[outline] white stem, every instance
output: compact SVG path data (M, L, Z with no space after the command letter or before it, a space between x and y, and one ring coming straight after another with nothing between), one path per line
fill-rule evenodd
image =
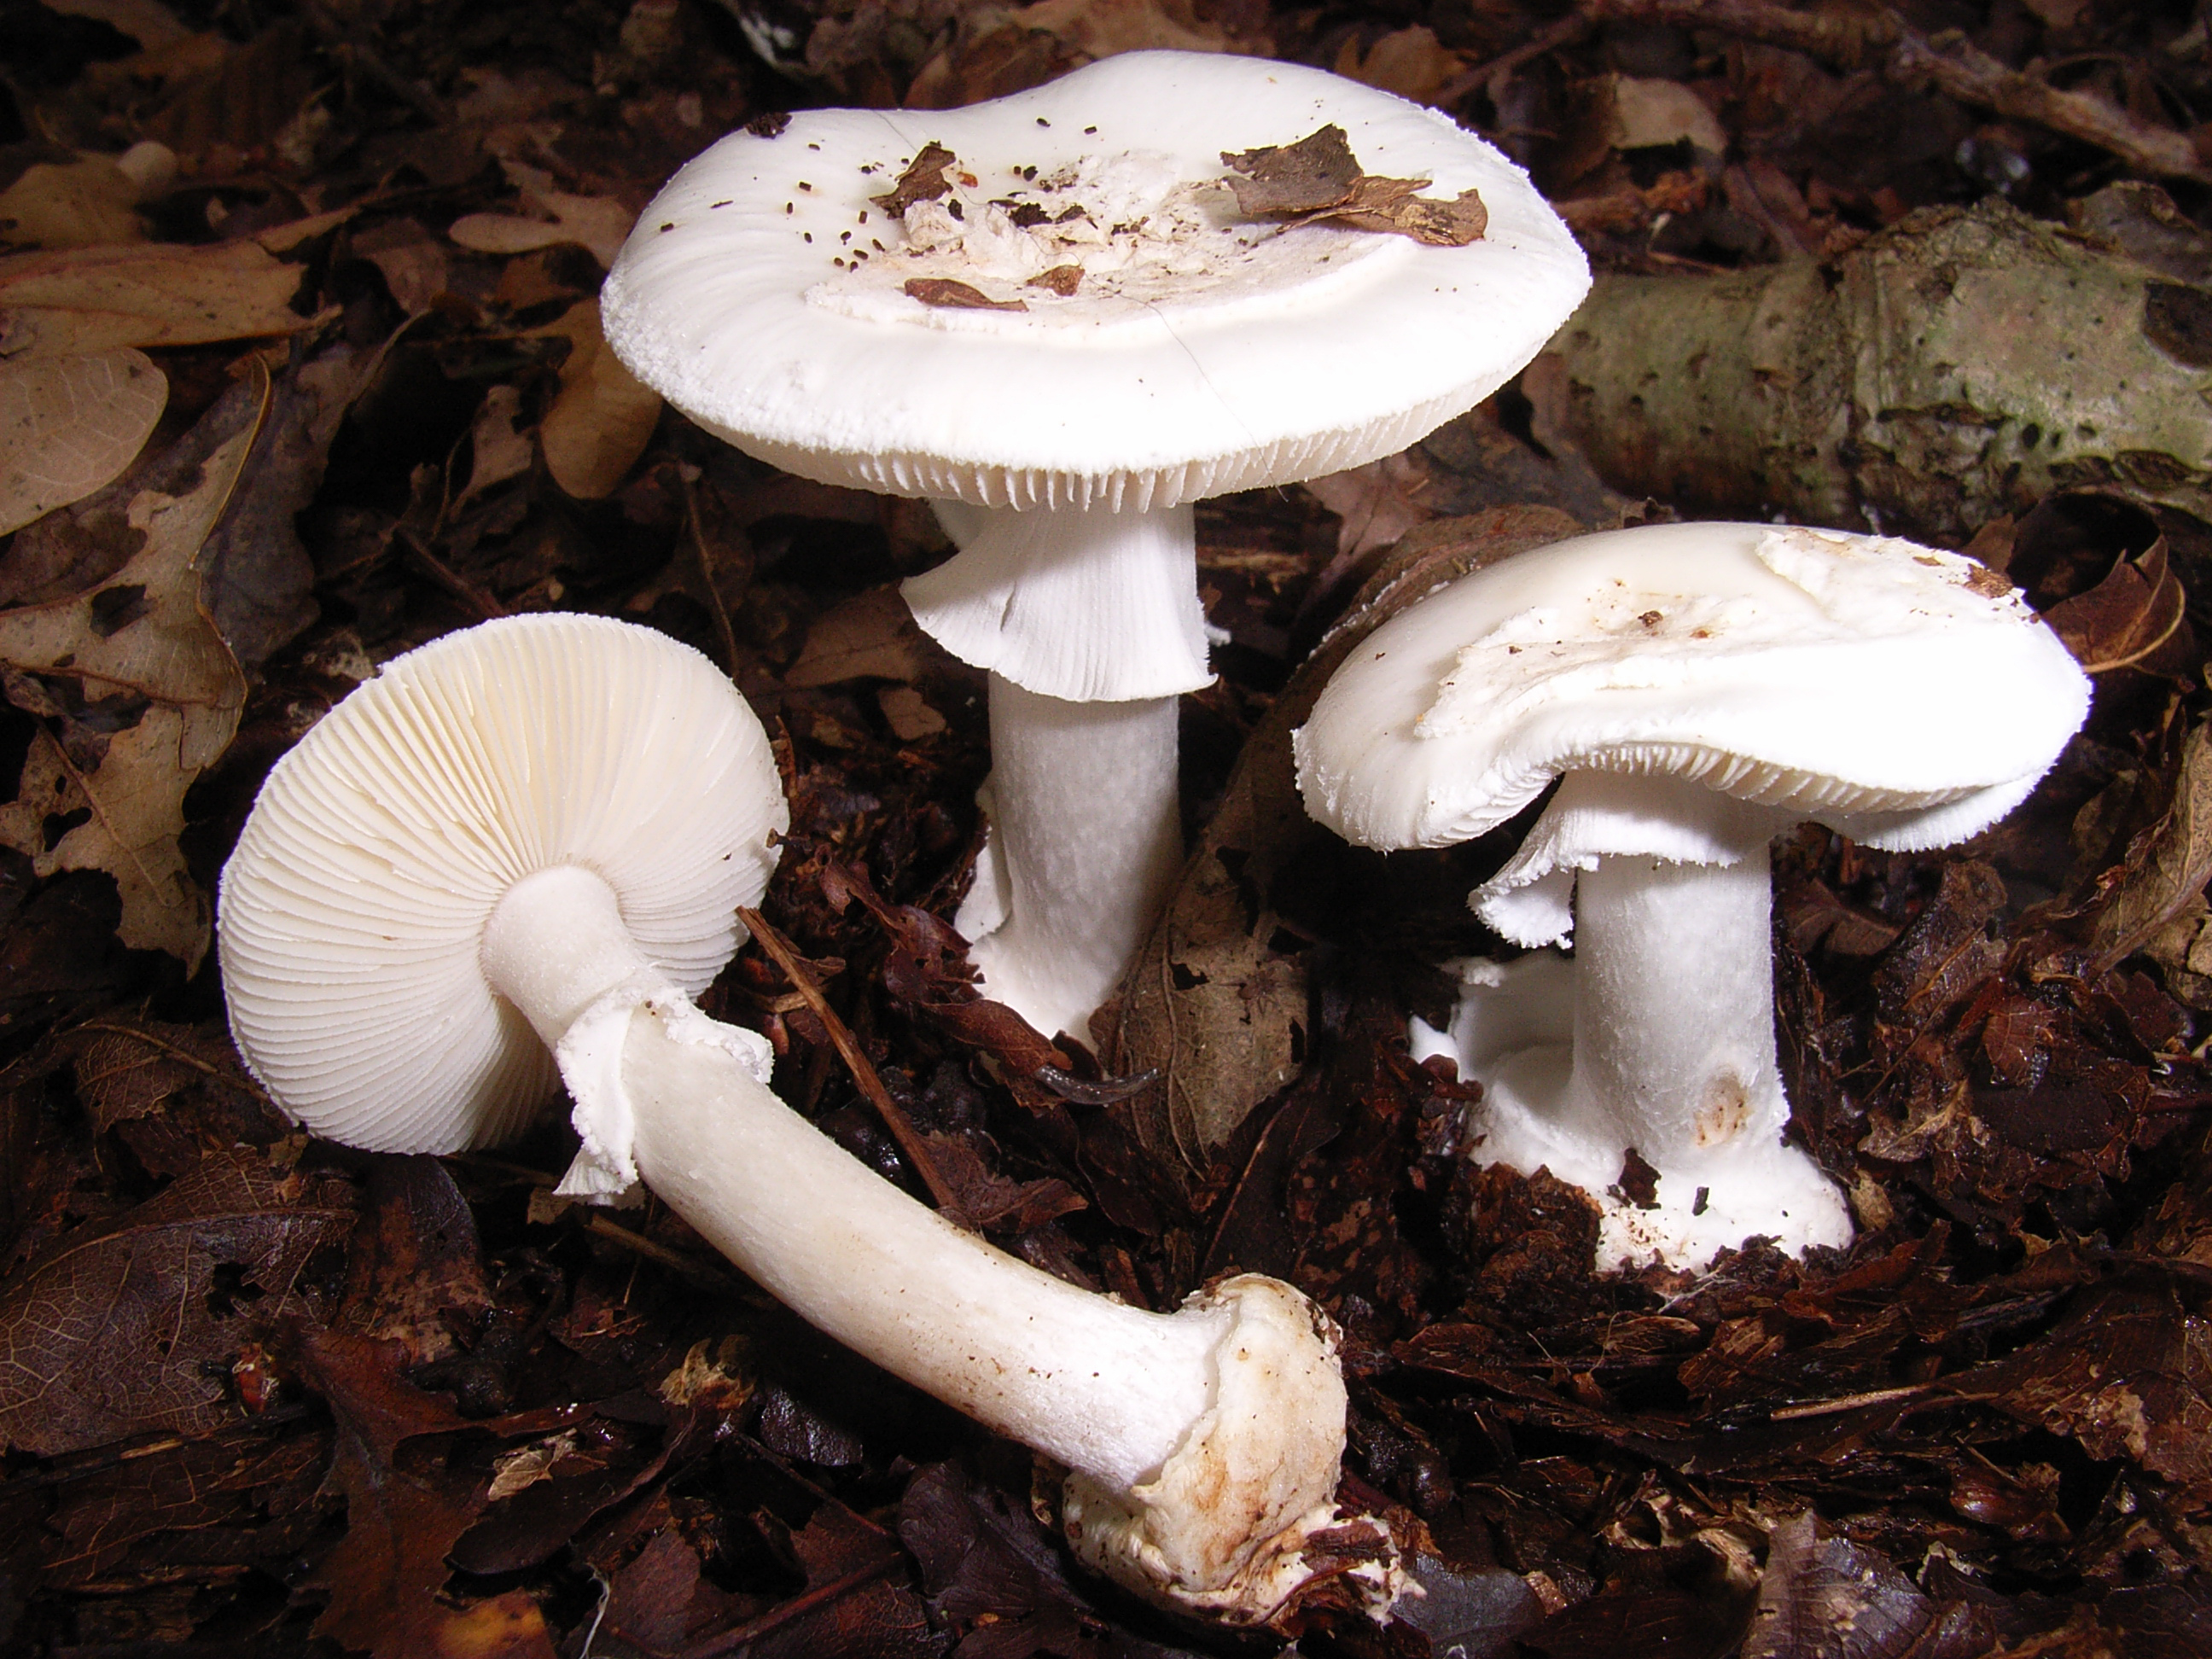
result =
M965 933L981 919L999 923L973 949L987 994L1012 1005L1041 1031L1088 1036L1088 1018L1115 987L1167 897L1181 860L1176 699L1164 698L1112 703L1075 703L1031 693L993 674L989 703L993 757L990 853L998 892L979 890L955 921Z
M1565 1109L1619 1146L1631 1146L1662 1170L1688 1172L1740 1146L1768 1146L1778 1138L1789 1115L1776 1060L1770 932L1770 860L1762 842L1728 866L1677 863L1633 855L1607 856L1578 875L1575 895L1576 988L1573 1071Z
M1212 1402L1215 1351L1234 1321L1222 1310L1160 1316L1121 1305L1046 1275L961 1230L881 1179L814 1128L720 1051L672 1039L658 1018L642 1011L632 1019L623 1074L638 1104L637 1158L648 1186L744 1271L820 1329L894 1374L998 1431L1122 1489L1135 1485L1164 1462Z

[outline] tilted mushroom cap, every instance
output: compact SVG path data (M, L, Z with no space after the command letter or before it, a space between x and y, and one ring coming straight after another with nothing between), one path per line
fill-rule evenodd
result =
M1518 167L1440 113L1321 71L1210 53L1136 52L1103 60L1038 89L954 112L835 110L797 113L775 137L735 133L685 166L640 220L600 296L608 341L637 375L710 430L781 468L825 482L987 505L1153 507L1330 472L1395 452L1482 398L1520 368L1578 302L1589 283L1582 253ZM1293 144L1334 122L1368 175L1432 179L1430 199L1479 189L1490 221L1482 240L1452 248L1320 222L1291 228L1231 220L1222 152ZM982 197L1016 204L1012 217L984 203L957 232L961 261L911 251L901 221L876 204L929 141L948 148ZM1044 245L1020 223L1081 206L1097 244L1063 252L1085 271L1072 295L1030 282ZM935 307L904 292L913 276L963 280L1014 310Z
M2064 647L2003 580L1970 559L1893 538L1756 525L1688 524L1606 532L1525 552L1449 585L1378 629L1335 675L1297 740L1302 788L1314 816L1358 843L1382 848L1436 847L1474 838L1517 814L1562 773L1673 774L1730 797L1822 821L1878 847L1903 851L1953 843L1993 823L2025 797L2086 715L2088 682Z
M524 1017L489 988L479 963L479 940L494 906L514 883L537 871L577 865L605 879L637 944L686 993L704 988L744 939L733 910L757 902L775 862L769 836L788 823L777 773L759 721L726 678L700 653L651 629L602 618L562 614L517 617L450 635L392 660L315 726L274 769L222 878L218 914L220 957L233 1030L249 1067L293 1116L315 1133L375 1151L443 1152L494 1142L519 1128L559 1087L553 1059Z

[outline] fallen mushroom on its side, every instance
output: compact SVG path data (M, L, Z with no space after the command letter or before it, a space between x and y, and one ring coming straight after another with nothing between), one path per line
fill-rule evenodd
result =
M1228 55L1139 52L1104 58L1038 89L954 111L803 111L771 137L735 133L686 165L644 213L601 294L608 343L635 374L705 428L774 465L819 481L939 501L964 509L961 552L902 586L919 623L957 657L989 672L991 849L956 923L972 941L986 989L1044 1031L1085 1035L1164 901L1180 858L1176 697L1209 683L1191 503L1211 495L1311 478L1394 453L1490 394L1538 350L1589 286L1581 252L1519 167L1437 112L1316 70ZM1224 155L1291 150L1333 130L1341 155L1291 226L1239 214ZM1347 228L1345 218L1423 229L1439 240Z
M2049 768L2087 714L2088 681L2063 646L2002 578L1970 559L1893 538L1753 525L1689 523L1581 537L1519 554L1447 586L1378 628L1337 672L1295 739L1301 789L1313 817L1359 844L1384 848L1444 846L1485 834L1559 785L1514 859L1469 900L1477 915L1514 944L1575 944L1571 963L1550 953L1470 966L1449 1035L1415 1024L1416 1051L1447 1054L1486 1089L1471 1117L1475 1158L1577 1182L1601 1204L1601 1262L1697 1265L1759 1234L1793 1251L1848 1242L1852 1227L1840 1192L1803 1150L1782 1139L1790 1115L1776 1058L1767 843L1808 818L1879 848L1916 851L1963 841L2011 811ZM1648 1197L1623 1178L1632 1153L1657 1175Z
M699 653L643 628L580 616L532 616L483 624L396 659L325 718L272 771L222 880L218 942L233 1032L247 1064L284 1110L315 1133L377 1151L447 1152L499 1140L567 1084L583 1145L561 1191L611 1198L641 1181L757 1281L820 1328L890 1372L1067 1467L1063 1518L1079 1559L1162 1604L1242 1624L1266 1620L1316 1576L1349 1575L1379 1617L1406 1582L1387 1528L1334 1509L1346 1405L1332 1325L1298 1291L1255 1274L1216 1282L1169 1316L1133 1309L1049 1277L960 1230L866 1170L769 1091L769 1047L757 1034L712 1021L690 1002L744 940L734 915L764 890L787 813L764 732L733 686ZM1306 1540L1333 1527L1328 1555L1309 1560Z

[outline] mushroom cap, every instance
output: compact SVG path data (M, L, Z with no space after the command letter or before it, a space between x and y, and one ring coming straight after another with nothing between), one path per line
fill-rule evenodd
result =
M682 168L643 215L605 284L600 301L607 340L633 373L709 430L778 467L826 483L984 505L1158 507L1331 472L1395 452L1489 394L1526 362L1579 302L1589 282L1581 251L1518 167L1438 112L1314 69L1223 55L1144 51L1103 59L1037 89L952 112L834 110L799 112L774 137L733 133ZM903 291L908 274L948 274L908 245L901 222L874 204L929 141L947 146L972 179L971 243L984 234L989 198L1087 205L1111 232L1072 295L1024 282L1023 231L1004 224L1005 258L970 281L1028 309L934 308ZM1485 237L1461 248L1319 223L1288 228L1223 221L1228 190L1176 191L1225 176L1223 152L1293 144L1334 122L1368 174L1432 179L1432 200L1477 188L1491 216Z
M1300 787L1312 816L1355 842L1383 848L1442 846L1473 838L1513 817L1562 773L1667 774L1898 850L1945 845L1974 834L2024 799L2087 715L2089 683L2072 656L2002 579L1966 557L1890 538L1759 525L1681 524L1604 532L1522 552L1444 586L1376 629L1334 675L1295 741ZM1681 841L1655 810L1655 854Z
M578 614L515 616L449 635L392 660L326 715L272 770L222 878L218 909L219 955L232 1030L246 1063L286 1113L317 1134L374 1151L446 1152L494 1142L519 1129L560 1086L552 1058L524 1016L490 988L479 964L479 938L495 903L514 882L541 869L579 865L607 881L638 946L688 994L703 989L744 939L733 910L757 902L777 858L769 836L788 823L778 774L760 722L721 671L692 648L641 626Z

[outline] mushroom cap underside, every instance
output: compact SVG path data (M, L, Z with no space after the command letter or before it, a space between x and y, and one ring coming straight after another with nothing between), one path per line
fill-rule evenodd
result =
M2088 682L2072 656L2002 580L1966 557L1887 538L1756 525L1688 524L1604 532L1524 552L1443 586L1376 629L1340 668L1296 739L1301 789L1314 816L1357 843L1382 848L1437 847L1470 839L1506 822L1568 770L1671 774L1737 798L1837 824L1882 846L1924 848L1966 837L2010 809L2052 763L2087 714Z
M222 877L217 915L220 958L233 1032L248 1066L287 1113L319 1135L376 1151L442 1152L495 1142L520 1128L559 1086L551 1059L526 1020L485 981L478 940L491 910L514 881L539 870L577 865L605 878L641 951L688 993L703 989L744 939L733 910L757 902L775 861L769 833L787 826L787 812L763 729L735 687L700 653L646 628L590 616L552 614L511 617L447 635L392 660L324 718L273 769Z
M775 137L732 134L681 170L641 217L600 296L608 340L633 372L706 428L777 466L824 482L986 505L1153 507L1315 476L1392 453L1491 392L1537 351L1587 290L1587 266L1571 236L1516 166L1437 112L1315 70L1226 55L1146 52L1109 58L1033 91L951 112L836 110L799 112ZM1101 267L1072 292L979 274L974 285L1020 301L1023 311L927 304L907 293L902 270L939 268L906 243L902 222L876 203L930 142L952 151L972 198L1132 216L1101 228L1106 246L1079 255ZM1189 191L1224 176L1224 152L1294 144L1329 123L1342 127L1367 174L1429 179L1431 200L1478 190L1490 218L1482 239L1453 248L1337 225L1225 222L1226 188Z

